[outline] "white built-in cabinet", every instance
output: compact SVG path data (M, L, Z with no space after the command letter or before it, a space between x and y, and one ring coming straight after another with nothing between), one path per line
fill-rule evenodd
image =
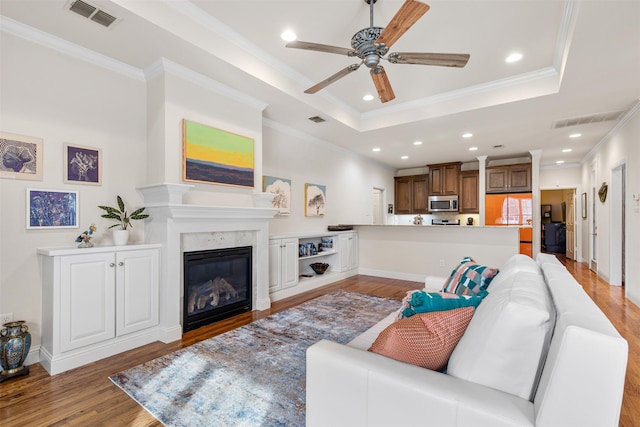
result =
M358 264L358 240L356 231L311 234L270 235L269 244L269 278L270 298L275 301L284 298L357 274ZM316 274L310 266L314 263L325 263L329 264L327 271L321 275ZM316 252L311 254L306 248L311 245L316 248Z
M272 292L287 288L294 286L298 283L298 239L294 238L285 238L281 239L269 239L269 291Z
M341 271L346 271L358 268L358 236L355 232L353 233L341 234L338 239L339 243L340 267Z
M128 245L123 246L84 248L45 248L37 250L41 260L43 293L41 363L51 375L155 341L157 337L157 326L159 322L159 257L160 245Z

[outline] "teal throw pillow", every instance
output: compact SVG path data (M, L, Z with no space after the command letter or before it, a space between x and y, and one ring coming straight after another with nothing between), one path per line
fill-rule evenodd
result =
M489 293L485 290L478 295L471 296L463 295L459 295L443 292L409 291L402 302L402 307L398 317L401 318L407 318L419 313L423 313L439 311L445 311L459 308L470 307L477 307L483 299Z

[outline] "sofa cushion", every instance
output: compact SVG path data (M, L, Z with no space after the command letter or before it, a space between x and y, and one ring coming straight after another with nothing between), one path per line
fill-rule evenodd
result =
M457 267L452 272L442 290L444 292L454 293L460 295L477 295L486 290L492 280L500 270L477 264L471 257L465 257Z
M474 296L468 295L460 295L444 292L427 292L420 290L407 291L407 295L402 301L402 307L400 311L399 318L405 318L410 317L418 313L424 313L436 311L442 311L465 307L477 307L488 292L483 291L481 295Z
M541 364L546 354L544 349L550 340L555 319L555 312L547 287L541 274L523 271L510 274L501 286L494 288L478 307L472 321L452 354L448 367L448 374L466 380L484 385L531 400L538 376Z
M384 329L368 350L406 363L434 370L441 370L445 368L450 355L462 336L473 315L474 310L473 306L451 310L417 314L414 316L396 321Z
M500 267L500 273L492 280L491 285L492 290L497 288L507 281L508 278L513 274L520 272L527 272L539 274L542 274L541 269L536 261L535 261L529 256L522 254L514 254Z

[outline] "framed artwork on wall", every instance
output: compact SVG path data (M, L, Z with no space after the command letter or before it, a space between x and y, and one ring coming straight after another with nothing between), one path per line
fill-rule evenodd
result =
M587 193L585 192L581 194L581 205L582 215L582 219L586 219L587 217Z
M64 160L65 170L64 183L71 183L97 185L101 185L101 174L102 170L101 159L101 150L97 148L67 144L64 144Z
M305 183L305 216L323 216L326 212L326 186L308 183Z
M183 181L194 182L212 184L231 185L250 188L254 188L254 139L228 132L184 119L182 124L183 152Z
M43 168L43 162L42 139L33 137L17 135L3 132L0 132L0 178L28 180L42 180Z
M291 180L287 179L268 176L263 176L263 191L272 194L276 194L272 201L272 207L279 209L279 214L286 215L290 214L291 200Z
M78 228L78 191L63 191L34 189L28 188L26 196L27 205L26 208L26 229L65 228Z

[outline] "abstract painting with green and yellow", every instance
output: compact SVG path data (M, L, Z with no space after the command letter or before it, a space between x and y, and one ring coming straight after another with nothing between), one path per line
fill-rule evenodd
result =
M253 139L183 119L183 157L184 161L183 180L188 181L233 185L254 188L254 143Z

